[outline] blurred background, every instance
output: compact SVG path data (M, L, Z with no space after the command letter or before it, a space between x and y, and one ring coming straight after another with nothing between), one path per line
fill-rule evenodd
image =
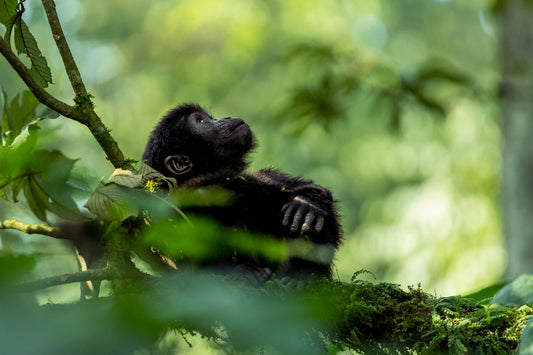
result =
M440 296L468 293L497 282L503 276L506 260L500 217L501 138L496 90L499 81L498 64L499 26L490 10L489 1L481 0L292 0L187 0L177 1L119 0L97 3L86 0L55 1L68 40L89 91L95 96L96 109L128 158L140 159L149 133L164 113L181 102L198 102L216 117L242 117L251 125L260 144L252 156L252 170L273 166L293 175L301 175L331 189L339 204L346 238L336 259L336 275L347 282L355 271L365 269L372 271L378 280L421 287ZM45 146L58 149L76 161L75 172L90 193L101 178L107 179L114 170L86 129L75 122L61 119L43 121L41 128ZM2 247L37 251L44 256L36 269L41 277L77 270L72 253L55 239L2 231ZM54 83L48 90L69 103L73 95L40 3L26 2L25 17L51 67ZM11 98L25 87L3 58L0 62L0 82ZM3 211L0 216L16 217L16 211ZM68 285L72 288L72 300L78 297L77 286Z

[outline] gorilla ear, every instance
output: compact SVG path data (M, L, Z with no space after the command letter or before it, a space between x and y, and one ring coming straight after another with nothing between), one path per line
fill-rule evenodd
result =
M188 156L179 154L175 155L167 156L164 161L165 167L171 172L176 175L184 174L188 172L192 169L193 165Z

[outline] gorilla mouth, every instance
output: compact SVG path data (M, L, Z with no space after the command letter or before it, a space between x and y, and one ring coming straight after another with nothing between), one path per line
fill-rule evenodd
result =
M243 120L241 120L235 124L236 125L231 128L230 127L230 132L236 131L235 130L243 125L247 125L246 124Z

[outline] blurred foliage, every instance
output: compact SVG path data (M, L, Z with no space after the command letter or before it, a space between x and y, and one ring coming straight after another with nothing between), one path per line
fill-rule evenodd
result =
M122 354L139 353L187 353L188 344L201 336L211 347L202 349L211 353L264 353L319 354L350 350L370 354L403 354L409 351L415 351L420 354L509 354L517 347L520 333L533 313L533 309L527 305L517 308L501 305L482 306L475 300L458 297L435 298L414 287L405 291L396 285L387 283L375 284L360 280L344 283L324 280L304 292L298 292L278 282L270 282L261 290L229 281L219 276L186 273L178 276L164 278L155 283L144 284L144 292L120 294L92 301L73 304L46 304L39 307L32 296L11 293L5 286L0 293L0 339L3 351L12 354L75 353L85 354L104 353ZM14 267L25 263L10 263L10 270L14 272ZM197 350L196 343L191 350Z

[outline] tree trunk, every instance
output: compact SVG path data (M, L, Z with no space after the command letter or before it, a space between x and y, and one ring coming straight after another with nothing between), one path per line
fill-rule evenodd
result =
M506 0L503 5L502 14L502 45L501 52L502 78L500 90L500 95L503 119L503 131L504 141L502 183L504 228L507 244L508 263L506 273L506 278L513 278L524 273L533 273L533 4L527 0Z

